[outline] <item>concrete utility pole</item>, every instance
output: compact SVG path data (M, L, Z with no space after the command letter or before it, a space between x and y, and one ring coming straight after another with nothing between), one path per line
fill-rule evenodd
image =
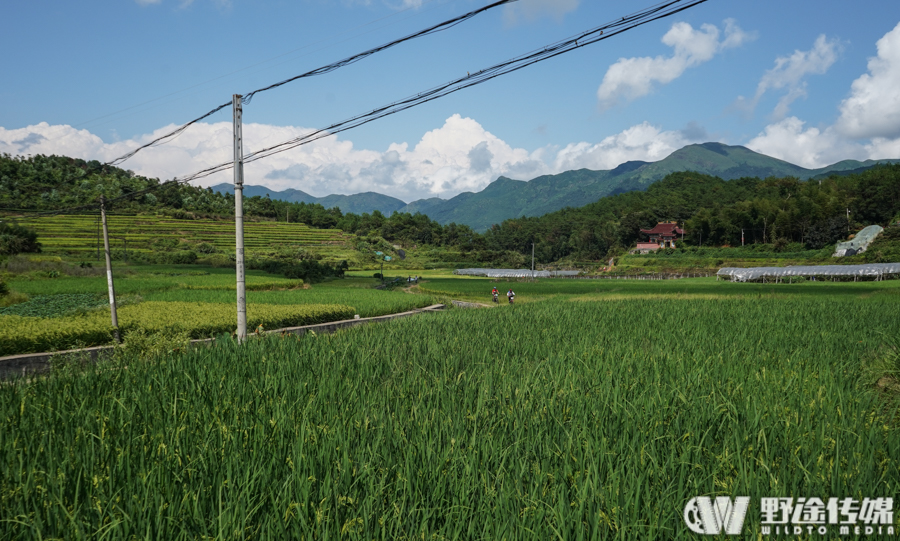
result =
M237 337L239 343L245 341L247 334L246 301L244 254L243 214L242 203L243 174L242 135L242 95L234 94L233 99L234 168L235 220L236 242L236 276L237 310Z
M111 320L115 341L119 344L120 338L117 319L117 314L114 285L111 267L111 262L108 229L105 211L105 197L101 195L101 217L104 246L109 298L111 313Z

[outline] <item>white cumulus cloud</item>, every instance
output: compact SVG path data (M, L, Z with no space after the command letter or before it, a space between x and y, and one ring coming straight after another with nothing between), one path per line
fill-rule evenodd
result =
M877 56L868 60L868 72L852 82L850 96L840 104L840 115L834 126L806 127L804 121L792 116L769 125L746 145L753 150L809 168L823 167L844 159L900 159L900 89L900 23L877 41ZM789 87L796 84L808 70L800 69L800 65L830 66L827 53L818 61L809 60L815 55L810 53L795 53L796 62L786 58L781 66L795 65L797 69L774 70L768 88ZM824 37L820 37L813 49L827 52L828 47Z
M841 103L837 128L846 135L855 138L900 138L900 22L896 27L877 41L877 56L868 60L868 73L862 75L852 83L850 96Z
M331 137L259 160L245 165L245 183L279 190L294 188L318 196L376 191L408 201L428 197L448 198L465 191L479 191L502 175L523 181L572 169L611 169L628 160L657 161L706 132L695 124L682 131L665 131L646 122L605 138L598 143L573 143L562 148L545 147L530 151L513 147L488 131L474 119L452 114L441 126L426 133L413 146L405 142L391 144L385 152L356 148L351 141ZM198 123L167 144L143 150L121 165L139 174L164 180L182 176L232 160L232 126L230 122L208 124ZM18 129L0 129L0 152L14 155L55 154L106 162L176 128L170 125L129 140L108 143L86 130L42 123ZM248 123L243 129L245 153L308 133L307 128ZM233 180L231 170L196 180L197 185L208 186Z
M781 90L785 91L775 107L773 114L774 119L780 121L787 116L790 106L794 101L807 95L807 88L806 77L811 74L824 74L836 61L841 47L837 40L828 40L825 35L820 35L815 41L812 48L807 51L796 50L789 56L781 56L775 59L775 66L764 74L759 83L754 97L750 100L742 96L738 98L738 105L750 111L754 109L764 94L771 90Z
M736 47L754 38L752 34L745 32L732 20L727 20L725 24L724 39L720 40L720 30L715 25L705 24L699 29L694 29L690 24L683 22L675 23L663 37L662 42L675 50L671 56L622 58L609 67L597 92L598 98L601 108L606 109L624 101L630 101L650 93L657 84L667 84L681 76L687 69L711 60L716 54L726 49Z
M570 144L560 150L555 158L553 169L557 172L585 168L596 170L612 169L627 161L639 160L644 161L657 161L666 157L673 152L691 142L681 131L664 131L646 121L614 135L607 137L597 144L584 143Z
M821 129L814 127L806 128L804 121L792 116L770 125L745 145L752 150L808 168L817 168L826 166L845 159L855 159L864 160L870 158L870 154L864 146L845 139L831 127Z

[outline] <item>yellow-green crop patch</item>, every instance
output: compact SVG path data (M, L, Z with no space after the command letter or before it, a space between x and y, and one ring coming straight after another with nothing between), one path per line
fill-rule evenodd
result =
M110 316L108 312L93 312L72 317L50 318L11 316L0 316L0 355L61 350L84 346L105 345L112 340ZM144 302L140 304L125 306L118 310L119 328L125 337L130 331L139 329L149 333L186 334L192 338L201 338L234 331L236 323L235 304L190 302ZM252 304L247 309L248 330L265 329L313 324L352 318L355 312L350 306L314 304L296 305Z

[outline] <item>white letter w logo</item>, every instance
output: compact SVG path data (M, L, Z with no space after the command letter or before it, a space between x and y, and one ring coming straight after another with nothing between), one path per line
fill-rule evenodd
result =
M684 509L684 519L686 524L691 531L698 534L717 535L723 532L728 535L740 535L750 500L750 497L737 497L733 503L730 498L724 496L716 497L714 502L708 497L702 496L693 498L688 502Z

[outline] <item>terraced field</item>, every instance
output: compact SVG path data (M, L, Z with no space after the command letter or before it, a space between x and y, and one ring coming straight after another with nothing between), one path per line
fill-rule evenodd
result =
M221 250L234 250L234 221L196 220L182 220L160 216L140 215L136 216L115 215L107 217L112 250L122 250L126 244L129 251L142 252L150 251L150 243L160 239L171 239L177 241L206 242ZM35 229L45 252L73 255L88 255L96 252L102 243L98 215L61 215L18 219L16 223ZM353 237L339 230L314 229L303 224L272 222L244 222L245 245L248 250L261 250L276 246L321 247L343 245Z

